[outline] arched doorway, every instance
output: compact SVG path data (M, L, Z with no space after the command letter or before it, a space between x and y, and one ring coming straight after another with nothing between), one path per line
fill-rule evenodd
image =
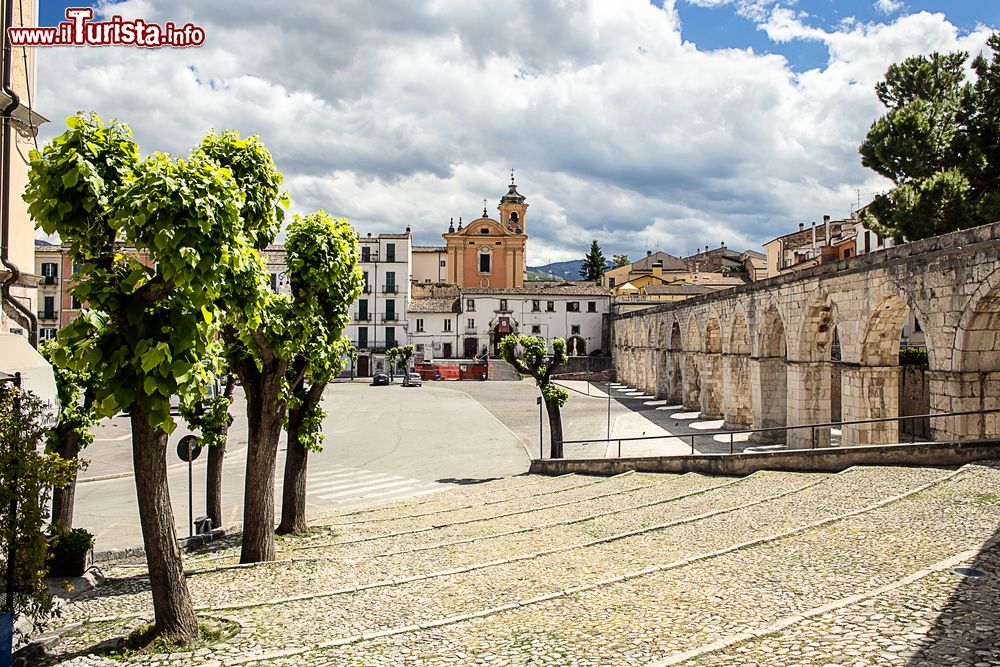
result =
M568 339L567 344L567 354L570 356L586 356L586 342L581 336L573 336Z
M478 339L474 337L469 337L464 339L463 348L463 358L473 358L477 356L479 352Z

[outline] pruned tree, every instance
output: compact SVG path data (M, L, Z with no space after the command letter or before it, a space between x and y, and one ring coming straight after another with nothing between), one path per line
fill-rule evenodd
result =
M350 378L352 382L355 378L356 364L358 357L358 350L353 344L349 344L346 354L350 364Z
M66 459L52 452L39 452L39 444L45 440L46 408L41 400L9 382L0 382L0 507L0 552L4 557L0 562L0 581L7 583L10 564L7 558L12 546L15 553L13 568L13 611L38 626L53 610L52 597L45 582L47 547L44 525L49 513L47 509L49 489L63 487L75 475L77 462ZM16 512L8 511L16 505Z
M167 438L175 425L170 413L170 397L201 394L212 369L206 367L207 351L216 334L217 304L226 274L241 269L249 257L239 215L243 196L231 173L204 155L195 154L188 161L157 153L140 162L130 130L118 121L105 125L96 115L69 117L68 130L32 155L26 198L30 213L47 234L58 233L80 269L74 295L90 306L59 333L61 344L54 355L57 365L77 370L89 369L97 413L107 417L121 410L130 411L134 476L155 617L153 636L170 643L185 644L198 638L198 630L177 544L166 473ZM144 258L120 251L122 244L134 247Z
M70 529L73 523L76 487L78 471L85 466L79 457L81 451L93 442L94 436L90 430L98 421L94 403L95 394L90 385L90 369L77 370L54 363L54 351L60 344L56 338L40 345L40 351L53 366L59 401L61 408L57 424L49 432L46 441L46 451L54 453L63 459L74 463L73 471L67 485L53 488L51 524L61 530Z
M601 249L596 240L593 240L589 251L585 256L585 258L580 268L580 276L585 280L599 284L603 277L606 265L606 260Z
M558 367L568 363L565 339L554 339L552 343L552 355L548 354L545 340L538 337L519 335L507 335L501 340L500 351L502 358L523 375L531 376L540 390L549 420L550 432L550 458L563 458L563 440L561 416L561 409L570 395L566 390L552 382L552 375Z
M363 275L358 264L359 251L355 233L346 219L335 219L321 211L307 216L297 216L289 228L285 245L294 307L303 328L300 348L289 368L288 386L287 439L281 518L277 532L283 534L301 534L307 530L305 506L308 452L321 450L321 425L326 413L320 404L327 384L342 372L350 343L342 334L349 321L349 308L360 295L363 287Z
M861 221L878 233L898 240L915 240L990 222L1000 217L1000 109L1000 35L995 34L987 41L993 53L990 59L980 54L973 62L976 82L966 80L968 54L961 52L911 57L889 67L883 80L876 85L876 95L888 111L874 122L859 149L863 164L895 183L891 191L877 195L861 212Z
M391 369L395 369L397 364L402 366L403 382L403 386L409 386L409 364L414 352L414 345L402 345L387 350L387 356Z

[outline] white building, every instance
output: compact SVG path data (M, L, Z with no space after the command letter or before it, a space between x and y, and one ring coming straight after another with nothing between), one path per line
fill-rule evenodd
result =
M543 338L550 344L553 339L561 338L567 341L569 355L586 355L602 348L603 320L610 308L611 290L591 284L566 282L561 284L504 289L479 288L457 289L458 295L419 297L411 302L408 330L409 340L425 360L477 357L488 351L491 356L499 355L499 341L507 334L524 334Z
M412 281L421 284L436 284L445 283L448 279L447 252L446 246L412 246Z
M411 235L408 231L401 234L381 234L374 238L370 234L359 238L360 254L360 264L364 278L363 292L351 310L351 321L344 333L358 349L356 374L364 377L385 366L385 350L407 342L406 334L408 305L410 300L411 260Z

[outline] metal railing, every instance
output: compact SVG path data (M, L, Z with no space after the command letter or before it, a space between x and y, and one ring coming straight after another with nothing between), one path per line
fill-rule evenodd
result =
M41 310L37 312L38 319L43 320L50 320L57 319L58 315L56 311L52 310Z
M393 322L398 320L399 318L398 314L385 314L381 317L383 322Z
M398 293L398 286L395 284L388 284L382 286L382 292L385 293L395 294Z
M810 429L810 449L817 448L817 429L841 428L845 426L906 421L964 416L994 414L1000 413L1000 408L943 413L936 413L917 415L902 415L893 417L787 426L728 430L702 431L694 433L657 435L653 436L594 438L583 440L564 440L563 445L582 445L618 442L618 455L620 459L622 442L659 440L672 438L681 440L690 439L691 455L696 455L695 442L697 438L712 438L716 443L715 436L721 435L729 437L729 454L735 454L735 436L743 434L782 433L798 430ZM912 430L909 434L909 444L916 444L917 434ZM780 443L760 442L759 445L776 444ZM787 449L787 438L785 445Z
M355 320L360 321L369 321L371 317L370 313L363 313L359 311L355 313Z

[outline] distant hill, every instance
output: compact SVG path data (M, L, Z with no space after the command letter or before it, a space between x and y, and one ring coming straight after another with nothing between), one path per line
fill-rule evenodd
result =
M565 280L581 280L580 269L584 261L582 258L576 260L557 262L535 267L527 267L528 280L562 279ZM611 268L611 263L607 261L606 270Z

